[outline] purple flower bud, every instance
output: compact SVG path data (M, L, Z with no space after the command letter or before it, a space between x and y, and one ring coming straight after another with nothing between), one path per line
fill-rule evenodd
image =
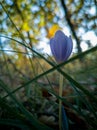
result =
M53 55L54 56L56 61L59 63L67 60L69 57L72 51L73 47L73 43L71 37L67 37L61 30L58 30L55 34L55 36L54 37L50 39L50 45L51 51Z

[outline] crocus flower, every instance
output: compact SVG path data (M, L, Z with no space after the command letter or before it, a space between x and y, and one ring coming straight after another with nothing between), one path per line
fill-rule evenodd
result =
M68 38L61 30L58 30L55 34L55 36L54 37L50 39L50 45L51 51L53 55L54 56L56 61L59 63L67 60L69 57L72 51L73 47L73 43L70 35Z

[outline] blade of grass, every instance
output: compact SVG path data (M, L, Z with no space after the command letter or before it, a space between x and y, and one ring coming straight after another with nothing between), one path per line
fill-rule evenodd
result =
M8 49L10 50L6 49L1 49L0 51L3 52L3 51L6 52L19 53L25 55L30 55L31 57L32 54L25 52L12 50Z
M79 91L78 90L74 84L71 83L73 82L70 82L71 86L72 88L73 86L73 88L76 92L81 101L82 101L87 108L90 112L91 113L93 114L96 119L97 119L97 116L94 109L92 104L85 98L85 95L84 97L82 96L83 94Z
M97 97L96 99L92 93L91 93L86 89L82 86L76 81L69 76L69 75L62 71L63 70L58 69L61 74L68 80L71 82L78 88L85 93L85 94L96 102L97 102ZM35 81L39 78L45 75L46 74L47 74L53 71L56 67L55 65L55 67L37 76L31 80L27 82L21 86L14 90L10 93L8 94L11 94L18 91L20 89ZM4 98L8 96L7 94ZM57 67L58 67L58 66L57 65Z
M68 120L67 117L64 107L62 105L62 130L69 130Z
M23 41L24 40L25 41L23 37L14 23L6 10L2 3L3 2L0 2L2 7L8 16L10 20L15 27L16 29L19 33ZM55 66L50 62L44 57L40 54L33 50L32 51L42 58L46 61L47 61L50 65ZM83 55L87 53L85 52L80 54L79 53L78 58L79 58L83 56ZM23 46L28 47L30 49L29 47L24 44L21 45L25 45ZM89 50L86 52L89 53L91 51ZM97 47L94 48L97 50ZM60 69L57 70L60 72ZM31 47L31 49L32 49L32 48ZM74 61L74 58L73 59ZM66 62L65 61L65 63L66 63ZM62 64L63 64L63 63L62 62ZM57 69L57 68L56 67L56 69Z
M57 69L67 64L68 63L69 63L80 58L80 57L84 57L86 55L93 52L97 51L97 46L96 46L92 48L81 53L80 53L77 55L64 62L63 62L60 64L56 65L56 68L54 69ZM31 51L32 51L38 56L43 59L49 64L52 66L54 66L54 64L48 60L47 61L47 57L46 59L45 57L34 50L21 42L13 38L6 36L0 35L0 37L4 37L8 39L12 40L22 45L27 48Z
M90 92L89 92L78 83L70 77L67 77L69 76L58 68L60 67L67 64L68 63L75 60L75 59L79 59L78 58L90 53L91 52L96 51L97 50L97 46L95 47L93 47L93 48L86 51L72 58L64 63L54 66L54 64L49 61L44 57L40 54L33 50L35 53L46 61L52 66L54 67L49 70L37 76L33 79L29 81L22 86L21 86L17 89L13 91L15 92L21 88L29 84L30 82L31 84L33 80L34 81L46 74L47 74L55 70L56 69L65 76L68 80L73 81L73 82L75 85L76 86L83 91L84 91L85 94L89 96L92 96L92 100L93 98L96 102L97 100ZM21 42L17 42L29 48L30 49L32 49L22 43ZM13 40L15 39L10 38Z
M95 96L86 89L82 86L80 84L67 74L61 70L60 71L62 75L63 73L63 75L66 79L72 83L79 89L85 93L83 94L85 94L96 102L97 102L97 98L95 97L93 97Z
M12 77L10 73L9 66L8 65L7 58L4 51L3 52L2 50L2 55L5 63L6 69L9 75L9 78L8 76L10 83L12 81ZM1 37L0 39L0 48L3 50L3 47L1 41Z
M19 113L19 109L16 108L18 107L11 107L6 100L5 100L0 97L0 108L4 110L4 109L7 110L9 110L7 111L13 115L15 115L13 116L19 118L17 119L22 119L20 115L22 114Z
M27 45L27 43L23 35L17 27L13 21L10 15L4 6L2 2L0 2L1 5L3 10L4 10L8 17L13 26L14 26L20 37L23 42L24 45L26 45ZM32 58L28 55L30 63L31 63L33 73L35 73L34 70L32 60ZM25 47L26 52L28 52L27 48L26 47L26 46Z
M45 75L45 77L47 80L49 85L52 89L53 90L52 84L51 83L47 75ZM45 72L44 69L39 61L40 60L37 60L39 65L40 65L41 69L43 72L44 73Z
M20 32L19 30L14 23L9 14L3 5L3 4L4 3L0 2L3 9L7 15L13 25L14 26L16 30L19 34L21 38L24 42L24 45L28 45L27 44L23 36ZM53 65L52 63L48 61L48 60L38 53L31 48L34 53L35 53L46 61L50 64ZM80 55L83 53L80 53L79 58L83 56L84 55ZM96 47L96 49L97 49L97 48ZM63 63L62 62L62 64L63 64Z
M79 59L79 57L82 57L90 53L91 52L93 52L97 50L97 46L93 47L93 48L86 51L77 55L78 56L75 56L67 61L55 66L54 65L53 63L47 60L47 59L37 52L33 50L34 52L35 53L39 56L45 60L52 66L54 67L49 70L37 76L33 79L27 82L25 85L28 83L28 84L32 82L32 81L37 79L43 76L44 75L49 73L57 69L60 73L60 70L59 68L62 67L62 66L67 64L68 63L77 59ZM5 36L1 36L0 34L1 37L5 37L9 39L13 40L26 47L31 50L32 50L32 49L20 42L12 38L7 37ZM61 70L61 72L62 74L63 72ZM65 74L63 74L63 75L64 75Z
M13 100L18 106L22 112L33 126L40 130L45 130L45 129L49 130L53 130L52 129L41 123L36 120L38 119L35 119L35 118L30 112L26 110L24 106L16 99L14 95L10 95L10 96ZM8 93L10 93L10 90L8 86L1 80L0 81L0 86Z
M45 89L47 89L50 94L51 92L54 96L58 97L56 98L62 100L62 101L67 107L68 105L70 109L75 111L77 113L84 119L86 120L86 122L94 128L97 127L96 119L95 121L88 117L88 114L87 116L85 115L84 114L84 113L80 111L75 107L74 107L72 103L68 102L64 97L61 97L53 91L47 88Z
M6 126L4 125L13 126L20 128L24 130L26 129L27 130L31 130L28 126L23 123L22 121L13 119L0 119L0 125L2 125Z

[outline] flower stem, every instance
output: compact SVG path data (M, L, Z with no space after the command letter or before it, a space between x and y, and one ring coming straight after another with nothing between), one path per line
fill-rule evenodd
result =
M63 100L59 99L59 130L61 130L62 126L62 101ZM62 97L62 93L63 83L63 76L64 75L60 74L59 85L59 96Z

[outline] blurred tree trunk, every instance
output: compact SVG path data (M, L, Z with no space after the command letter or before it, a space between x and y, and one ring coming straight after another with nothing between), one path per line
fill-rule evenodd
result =
M72 33L76 41L78 52L78 53L82 52L82 49L80 45L80 40L77 36L76 32L74 28L74 26L70 18L70 16L67 6L66 8L65 0L61 0L61 3L64 10L66 19L71 31L72 31Z

